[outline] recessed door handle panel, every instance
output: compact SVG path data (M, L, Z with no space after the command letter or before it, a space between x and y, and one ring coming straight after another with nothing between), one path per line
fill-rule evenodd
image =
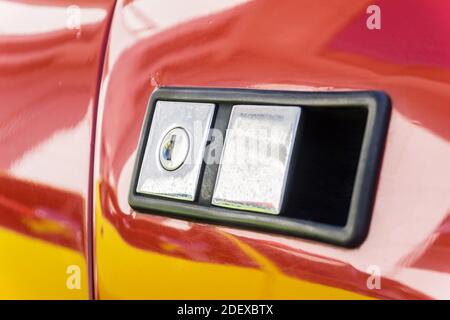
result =
M140 140L129 193L129 203L134 209L145 212L298 236L350 247L358 246L366 236L369 226L376 182L390 114L389 98L383 93L374 91L356 92L307 92L188 88L159 88L151 97ZM214 153L217 161L208 161Z

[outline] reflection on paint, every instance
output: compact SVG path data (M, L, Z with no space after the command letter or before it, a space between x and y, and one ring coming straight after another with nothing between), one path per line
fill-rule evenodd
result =
M200 273L194 266L206 264L215 266L209 270L233 283L233 273L225 273L221 267L245 269L253 274L265 274L260 263L227 235L231 235L267 259L286 277L383 298L425 298L442 296L448 274L435 272L436 262L421 270L420 280L410 276L418 270L402 264L403 259L435 231L448 213L449 203L448 164L450 160L450 133L448 125L450 117L449 72L444 68L435 68L434 61L443 62L449 45L440 46L439 37L445 34L436 35L435 50L423 51L420 43L430 41L423 33L414 45L401 39L415 36L414 28L404 28L402 24L409 21L402 16L399 29L385 28L376 36L382 42L389 38L394 47L384 47L381 52L361 38L349 43L346 35L355 33L359 17L364 16L370 1L319 0L315 2L288 0L279 5L275 0L262 0L249 2L204 15L176 22L176 14L167 13L175 22L160 30L150 12L157 12L153 5L138 10L138 1L120 1L113 24L107 56L109 63L102 88L99 118L101 126L98 142L95 180L99 182L101 213L97 212L101 226L97 231L97 251L100 257L98 269L100 296L125 297L117 287L140 296L165 295L170 291L195 295L181 275L173 280L162 269L172 271L182 267L187 273L192 268L191 281L206 286ZM387 92L393 101L393 111L369 236L360 248L350 250L296 238L188 222L181 228L173 228L173 222L164 217L134 212L126 203L131 169L125 164L133 162L142 122L150 95L157 86L187 86L303 90L382 90ZM125 267L132 267L114 255L119 252L127 258L129 251L136 267L150 256L155 260L145 262L146 269L155 270L157 281L146 270L109 284L109 280L116 271L113 262ZM432 21L438 23L436 11L448 12L448 2L439 2L439 8L431 10L429 4L414 0L413 6L407 8L412 16L424 13L428 17L416 20L417 27ZM382 290L371 290L366 287L369 265L380 265ZM135 31L122 21L137 17L141 12L151 23L140 23ZM248 285L255 294L263 292L264 276ZM427 278L442 279L441 286L433 291L425 284ZM396 59L397 52L408 52L410 47L413 51L401 65ZM395 9L399 1L383 1L382 10ZM124 251L113 251L115 242L125 242ZM442 18L440 28L450 31L450 23ZM175 7L182 1L174 0L167 3ZM137 287L139 283L147 283L148 289ZM444 240L439 248L448 249ZM364 19L361 27L368 31ZM133 7L133 15L125 11ZM134 285L125 285L128 278ZM150 289L155 280L158 285ZM365 51L353 49L370 48Z

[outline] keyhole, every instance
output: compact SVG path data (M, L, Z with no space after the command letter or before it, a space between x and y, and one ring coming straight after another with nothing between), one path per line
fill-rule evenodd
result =
M165 170L172 171L178 169L184 162L188 154L189 150L189 137L186 130L180 127L176 127L169 131L164 137L161 143L159 154L160 161L161 165Z
M170 141L164 147L164 155L163 155L166 160L171 161L172 159L172 155L173 149L175 145L176 137L176 135L172 135L170 138Z

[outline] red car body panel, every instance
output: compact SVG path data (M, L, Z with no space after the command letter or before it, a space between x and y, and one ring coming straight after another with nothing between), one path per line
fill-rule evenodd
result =
M0 166L0 227L40 240L78 252L82 270L91 270L88 266L92 247L89 238L91 183L92 144L95 125L97 99L105 46L114 3L110 1L56 1L39 0L35 1L1 1L0 6ZM50 248L47 254L31 247L14 258L27 265L35 254L42 255L34 263L33 268L41 270L31 282L36 282L34 293L32 285L21 287L20 283L26 282L27 274L15 269L15 263L1 252L2 270L0 283L12 283L10 297L29 297L88 298L90 275L83 273L81 293L67 290L64 281L53 286L49 279L58 276L53 274L49 266L56 265L61 266L61 278L67 277L65 267L73 263L69 256L65 259L57 254L53 255ZM75 4L81 15L80 28L70 29L67 22L71 17L67 7ZM8 251L16 250L15 243L10 243ZM0 296L8 296L6 292L1 292ZM1 287L0 292L9 289Z
M37 203L48 203L57 221L68 219L83 234L81 242L45 236L44 240L81 250L86 258L94 245L95 298L167 298L167 287L172 290L173 297L192 298L199 292L206 292L218 268L224 266L230 269L219 274L231 283L221 285L215 297L242 297L253 298L266 297L297 298L295 290L277 294L272 276L277 275L378 298L450 298L450 37L450 3L443 1L375 1L381 9L381 30L369 30L366 26L368 1L274 1L170 1L118 0L115 7L100 82L97 77L102 61L103 38L113 6L109 1L80 2L79 7L100 9L105 14L95 22L81 26L81 37L61 26L57 31L41 34L0 34L0 96L3 104L0 113L0 137L2 141L1 167L6 176L1 179L0 222L3 227L26 233L18 222L5 222L8 216L27 215L21 206L36 208ZM150 94L160 86L273 89L306 91L383 90L390 96L393 107L369 233L364 243L357 249L346 249L297 238L167 218L136 212L129 207L127 197L140 132ZM232 288L235 268L259 271L265 279ZM34 153L32 160L57 164L36 167L48 179L36 177L27 171L19 175L12 167L26 168L25 156ZM45 141L54 141L55 131L77 129L76 136L62 135L53 154L37 148ZM95 195L95 242L88 241L89 199ZM367 285L371 265L381 269L382 289L370 289ZM99 82L98 113L94 163L90 162L90 151ZM202 275L189 270L194 262L210 271ZM193 279L196 292L181 280L180 272ZM65 157L75 147L78 160L68 164ZM14 196L6 192L12 185L27 192ZM125 249L114 250L117 242L111 233L119 235ZM43 3L42 9L56 5L41 1L26 1L23 5ZM28 188L22 180L46 185L36 189ZM28 205L20 200L32 196L36 199ZM245 290L259 285L265 287L245 294ZM67 199L66 208L57 199ZM89 165L95 168L90 176Z

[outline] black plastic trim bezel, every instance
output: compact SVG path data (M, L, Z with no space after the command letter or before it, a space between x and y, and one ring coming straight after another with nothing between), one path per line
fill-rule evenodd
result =
M247 228L301 237L347 247L356 247L364 241L368 231L379 169L390 116L390 101L387 95L379 91L321 92L272 91L266 90L163 87L155 91L150 98L141 133L135 164L132 175L129 193L129 203L132 208L140 212L164 215L231 226ZM221 208L204 203L179 201L140 194L136 192L137 181L141 166L155 105L157 100L196 102L216 103L216 114L219 105L247 104L264 105L297 105L310 108L317 107L326 108L361 107L367 109L367 119L350 206L347 223L343 228L315 222L265 214ZM198 190L202 185L203 174L199 180Z

